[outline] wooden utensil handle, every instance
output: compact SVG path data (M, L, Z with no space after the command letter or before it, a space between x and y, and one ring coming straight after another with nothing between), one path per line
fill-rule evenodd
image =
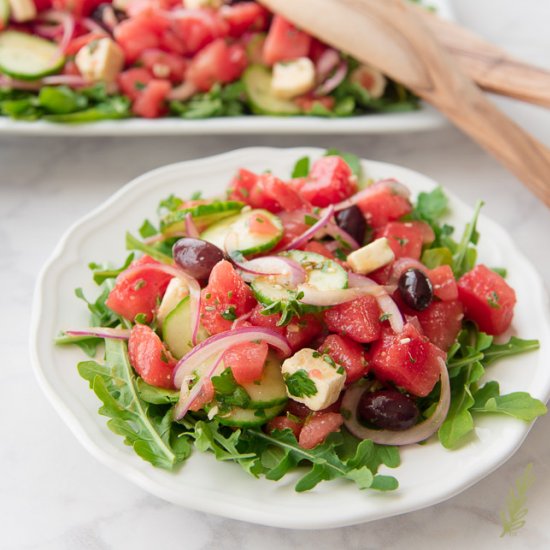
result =
M333 46L349 53L360 60L373 65L403 84L446 114L455 124L496 157L530 188L542 200L550 207L550 151L523 130L496 108L464 74L414 11L402 0L299 0L261 0L264 4Z
M493 44L471 31L453 22L444 19L420 6L414 5L410 6L453 56L463 71L482 88L488 91L545 107L550 107L550 71L530 65L512 57L503 49Z

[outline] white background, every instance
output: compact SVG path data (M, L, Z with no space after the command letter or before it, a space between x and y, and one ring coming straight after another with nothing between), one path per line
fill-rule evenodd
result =
M339 147L366 157L401 164L425 173L473 204L478 197L486 200L485 213L505 226L545 279L550 281L549 211L534 199L517 180L454 129L448 127L428 134L387 136L196 137L176 138L0 138L0 289L0 340L2 355L0 370L0 548L17 549L108 549L129 548L236 549L327 548L363 549L378 548L546 548L550 547L549 507L550 501L550 416L538 421L519 452L505 465L466 492L436 507L360 526L317 532L305 532L268 528L187 511L146 494L93 460L73 437L41 393L31 373L27 349L27 333L36 274L66 228L132 178L149 169L168 163L250 145ZM462 0L454 3L459 20L525 60L550 68L550 2L543 0ZM526 523L515 538L498 539L501 529L499 516L512 482L530 462L537 480L528 495ZM550 146L550 113L535 108L499 100L503 109Z

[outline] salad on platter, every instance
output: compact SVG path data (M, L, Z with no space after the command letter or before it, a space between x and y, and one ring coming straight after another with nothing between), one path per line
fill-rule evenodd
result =
M237 463L251 475L277 481L290 472L301 472L295 490L308 491L324 480L347 479L361 489L396 490L399 481L379 468L400 466L399 447L429 442L453 450L475 439L474 423L476 415L499 414L530 422L547 411L544 403L523 391L501 394L498 381L486 379L494 362L539 348L539 341L510 336L516 296L501 268L476 263L477 223L481 202L459 238L444 220L448 205L442 188L420 193L414 202L405 184L392 179L367 181L356 156L329 149L320 159L300 158L284 181L268 170L260 174L242 168L229 176L226 197L168 196L158 204L156 220L145 219L139 230L140 238L128 231L125 245L131 252L120 267L96 262L89 264L99 293L92 298L76 290L90 312L90 327L72 327L58 335L57 345L78 344L91 358L78 364L78 370L102 403L99 413L109 418L106 425L143 459L160 468L175 470L196 450L213 453L217 460Z
M401 86L387 79L378 71L330 47L297 28L280 16L274 16L258 3L216 0L70 0L0 0L0 114L20 120L44 120L67 123L83 123L107 119L176 117L191 119L252 114L290 116L309 115L325 117L342 117L367 113L406 111L419 108L418 99Z

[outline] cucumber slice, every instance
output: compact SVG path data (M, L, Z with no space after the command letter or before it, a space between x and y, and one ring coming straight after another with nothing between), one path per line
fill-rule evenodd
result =
M302 112L294 102L276 97L271 90L271 82L272 78L271 71L267 68L261 65L251 65L245 72L243 76L243 80L245 87L251 106L252 111L257 114L286 115L298 115Z
M281 220L276 216L266 210L260 209L253 209L223 220L211 226L201 234L201 238L214 244L224 251L225 239L230 231L235 232L238 238L239 252L245 256L257 254L269 251L280 241L283 235L283 226ZM250 221L256 216L260 215L268 219L278 230L276 234L271 235L251 233L249 229Z
M289 257L302 265L306 271L306 280L303 284L318 290L337 290L346 288L348 283L348 276L346 271L336 262L316 253L297 250L291 250L280 255ZM301 284L295 288L291 288L275 283L267 277L258 277L250 284L256 297L262 304L267 305L280 301L285 301L289 302L296 299L296 295L300 292ZM308 306L308 310L314 311L319 309L314 306Z
M16 31L5 31L0 34L0 71L12 77L23 80L34 80L59 71L64 64L65 58L60 52L57 44L39 37Z
M187 214L190 213L197 228L201 231L213 224L225 218L238 214L246 204L238 201L215 201L208 204L202 204L168 213L161 221L160 226L162 233L169 236L173 234L185 231L185 219Z
M263 375L259 381L252 383L243 385L251 400L247 407L251 409L268 409L275 406L285 404L288 398L284 381L281 371L281 362L274 354L270 353L267 358L264 368Z
M0 28L3 28L8 23L10 16L10 8L9 1L7 0L0 0Z
M222 415L216 417L220 424L233 427L250 428L261 426L279 414L284 408L284 404L265 409L245 409L238 407L232 409L229 413Z
M191 317L190 300L188 295L179 302L179 303L167 316L162 325L162 329L163 341L172 355L178 360L192 349L192 336ZM200 325L198 333L198 342L202 341L208 336L204 328Z

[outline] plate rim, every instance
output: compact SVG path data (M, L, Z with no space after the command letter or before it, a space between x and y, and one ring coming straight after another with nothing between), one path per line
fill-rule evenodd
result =
M400 514L430 506L456 495L488 475L512 456L522 443L532 426L518 425L517 436L496 461L492 458L488 467L483 468L466 482L451 484L435 498L428 495L402 507L398 512L392 511L365 518L361 513L340 518L332 523L324 521L320 524L314 520L295 517L290 519L283 514L276 517L266 510L239 506L234 504L229 508L222 502L211 503L182 501L176 502L171 494L154 480L149 478L143 469L130 467L107 449L102 448L78 417L65 402L48 379L40 364L38 339L40 320L43 314L43 288L48 274L62 256L78 228L84 227L100 213L108 210L123 197L134 189L148 184L154 186L155 179L160 175L203 164L207 170L208 163L229 161L242 162L243 157L256 158L266 158L293 154L294 159L306 155L319 155L325 150L318 148L287 148L253 147L238 149L220 154L167 165L148 172L132 180L87 214L75 222L66 230L41 270L36 283L31 318L30 341L31 363L39 384L58 413L83 446L99 461L147 491L168 501L204 512L266 525L299 529L328 528L355 524ZM504 237L505 244L537 283L537 293L541 304L548 304L548 295L541 279L536 270L514 243L512 238L500 225L482 215L483 223L489 224ZM419 173L394 164L366 161L372 164L397 167L413 174L434 185L435 181ZM550 376L541 391L535 394L546 401L550 395ZM450 191L446 190L451 202L472 209ZM542 312L548 329L550 325L550 313L543 308ZM143 463L148 468L153 466Z

